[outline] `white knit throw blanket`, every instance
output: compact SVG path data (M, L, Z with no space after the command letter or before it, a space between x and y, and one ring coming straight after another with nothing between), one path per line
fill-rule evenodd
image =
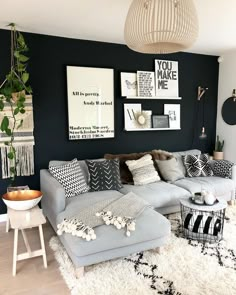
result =
M17 170L17 176L28 176L34 174L34 138L33 133L34 127L33 116L32 95L26 95L25 108L25 113L23 114L19 113L15 116L19 123L22 118L23 120L23 124L20 128L15 130L14 135L15 139L13 145L16 150ZM11 161L7 156L10 150L10 148L3 143L10 141L10 137L9 137L4 133L0 131L0 146L1 150L2 170L2 178L7 178L11 177L10 168L12 165ZM0 122L5 115L11 117L11 112L9 103L5 103L4 111L0 112ZM13 124L12 119L9 119L10 128Z
M131 231L135 231L136 219L146 208L151 206L147 202L140 198L135 195L135 194L131 192L117 199L117 197L112 197L107 200L100 201L88 207L83 210L78 214L76 216L65 218L61 223L57 225L57 234L62 236L63 232L72 234L73 235L85 239L86 241L95 240L96 238L95 228L98 226L106 224L106 225L115 227L119 230L124 228L126 231L126 236L130 237Z

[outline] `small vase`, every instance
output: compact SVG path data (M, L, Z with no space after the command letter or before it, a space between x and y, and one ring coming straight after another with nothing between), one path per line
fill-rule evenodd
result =
M224 156L223 152L214 151L213 156L215 161L216 160L223 160Z

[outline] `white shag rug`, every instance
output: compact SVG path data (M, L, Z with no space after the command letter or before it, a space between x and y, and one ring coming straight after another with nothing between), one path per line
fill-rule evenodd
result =
M236 295L236 207L229 207L225 215L230 219L225 221L224 232L224 240L218 243L212 244L204 244L196 241L184 239L181 232L180 218L180 214L171 214L168 217L172 225L172 232L170 241L164 248L160 255L154 251L150 250L127 257L94 265L86 268L85 276L79 279L76 278L73 265L61 243L59 241L57 237L52 237L49 244L55 253L55 257L59 264L59 268L64 279L70 290L72 295L151 295L155 294L178 295Z

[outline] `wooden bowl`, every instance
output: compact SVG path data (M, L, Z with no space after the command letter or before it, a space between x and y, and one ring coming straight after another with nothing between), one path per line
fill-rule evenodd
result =
M15 210L27 210L32 208L38 204L42 197L42 192L35 190L18 190L20 191L15 191L9 192L3 195L2 198L4 202L7 206L8 207Z

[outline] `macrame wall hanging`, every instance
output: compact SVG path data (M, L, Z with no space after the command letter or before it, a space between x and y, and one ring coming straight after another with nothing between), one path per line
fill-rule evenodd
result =
M16 151L16 160L17 164L16 169L16 176L29 176L34 174L34 137L33 133L34 129L33 114L32 95L26 95L25 97L26 99L24 104L25 106L25 114L18 113L16 117L19 121L23 118L23 124L19 129L15 129L14 136L14 141L13 145ZM10 147L5 145L4 142L10 141L10 137L0 130L0 144L1 152L2 174L3 179L11 177L10 168L12 165L12 161L6 156L10 151ZM11 114L10 103L5 102L4 110L0 112L0 123L4 116L8 116L9 120L9 125L12 130L13 124L13 119L10 118L12 113Z

